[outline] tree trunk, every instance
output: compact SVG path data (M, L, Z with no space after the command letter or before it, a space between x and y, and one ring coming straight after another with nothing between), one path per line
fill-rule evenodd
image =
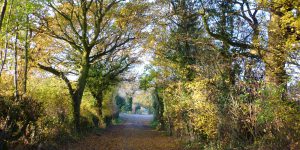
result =
M3 5L1 10L0 23L0 31L1 33L3 22L3 20L6 12L7 4L7 0L4 0Z
M155 96L157 101L157 105L158 105L156 109L158 109L155 117L156 117L158 121L159 121L161 125L161 129L165 129L165 122L163 117L164 111L164 104L163 102L160 98L158 94L158 91L155 87L154 93L155 91Z
M9 15L7 21L6 29L5 34L5 40L6 44L5 42L4 56L2 60L1 59L0 74L0 78L2 73L3 72L4 66L6 62L7 57L8 45L9 40L8 37L8 31L9 33L8 29L8 25L10 21L11 15L11 13L13 1L12 1L10 5L9 11ZM1 19L3 19L2 17Z
M25 39L25 58L24 73L23 86L23 90L24 94L25 94L27 90L27 86L28 72L28 58L29 42L28 40L29 36L29 16L27 15L26 21L27 25Z
M91 92L92 95L96 101L96 104L98 111L97 111L99 119L102 120L103 115L102 113L102 109L103 95L103 90L100 90L96 92Z
M14 52L15 50L14 57L14 84L15 90L14 95L17 101L19 98L18 83L18 50L17 46L18 38L18 31L16 31L15 39Z
M2 56L2 50L1 53L1 60L0 73L0 77L1 77L4 67L4 66L6 62L7 57L8 45L9 40L8 39L8 31L6 31L5 42L5 46L3 59Z
M73 104L73 109L74 121L75 129L78 133L79 132L81 131L80 126L80 107L84 91L86 86L88 75L89 70L90 66L89 61L89 53L87 52L83 52L82 58L81 61L81 68L79 72L79 76L78 80L74 94L72 94Z
M272 87L276 87L283 88L281 95L279 95L282 100L286 99L287 74L285 70L285 66L287 59L287 51L285 48L285 43L287 38L283 32L280 26L280 21L281 17L275 14L271 14L271 20L269 26L269 46L268 51L265 55L264 57L264 61L266 65L266 70L265 74L266 74L265 78L267 86Z
M80 125L80 101L81 101L75 94L73 98L72 97L73 101L73 114L75 129L77 133L80 133L81 130Z
M103 92L101 92L103 91L99 92L96 98L98 110L99 119L102 120L103 115L102 112L102 108L103 96Z

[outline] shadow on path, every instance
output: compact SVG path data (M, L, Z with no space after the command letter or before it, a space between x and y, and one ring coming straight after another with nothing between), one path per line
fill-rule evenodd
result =
M125 114L120 114L120 118L124 121L122 124L113 126L103 132L102 134L98 135L94 134L87 137L83 139L77 143L71 144L65 149L84 150L180 150L178 141L171 137L167 136L162 132L154 130L150 127L150 123L152 119L152 115L147 115Z

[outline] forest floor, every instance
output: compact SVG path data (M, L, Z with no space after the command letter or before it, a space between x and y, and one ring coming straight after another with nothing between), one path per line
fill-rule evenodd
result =
M82 150L180 150L180 142L172 137L167 136L164 132L154 130L150 126L152 119L152 115L143 115L123 114L119 114L122 121L121 125L115 125L111 127L99 134L94 134L90 135L83 139L75 143L71 143L65 146L63 149Z

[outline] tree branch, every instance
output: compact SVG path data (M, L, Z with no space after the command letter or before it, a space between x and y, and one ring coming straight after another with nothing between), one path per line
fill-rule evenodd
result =
M41 69L51 73L60 78L64 81L65 81L66 84L68 88L70 94L73 96L74 92L74 88L73 90L70 80L66 77L64 73L55 69L51 67L45 66L39 63L38 62L38 67Z
M106 49L102 52L94 55L90 57L90 62L92 63L103 56L114 51L119 47L120 47L124 45L130 41L135 39L136 38L132 38L128 37L127 39L120 43L118 43L118 39L120 39L120 38L119 36L116 40L115 44L110 48L108 50L105 48ZM110 45L105 46L107 47Z
M226 37L225 37L222 35L214 33L211 31L208 25L207 16L203 16L203 18L204 26L209 35L228 44L233 46L245 49L251 49L255 48L255 46L250 44L247 44L242 42L234 41Z

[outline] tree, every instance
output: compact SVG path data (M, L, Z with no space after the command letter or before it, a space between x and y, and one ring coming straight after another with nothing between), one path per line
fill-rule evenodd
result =
M169 3L171 3L172 7L171 11L170 20L173 25L170 25L171 30L170 37L174 38L174 40L170 40L166 47L167 51L175 50L175 54L173 54L174 60L179 60L178 62L182 68L186 68L187 72L186 76L187 80L193 80L195 71L193 67L196 63L195 55L199 50L196 43L196 39L201 38L203 31L200 26L200 22L198 18L198 2L194 1L180 0L173 0Z
M272 85L279 86L284 89L282 93L281 99L286 100L287 98L287 83L288 77L284 66L288 63L289 53L294 51L300 46L292 46L300 41L300 26L294 23L300 21L300 15L298 14L292 15L294 10L299 11L300 2L296 1L287 0L281 1L274 0L269 2L265 1L258 1L259 5L263 7L268 8L270 15L271 19L268 25L268 49L263 57L266 64L266 82Z
M110 86L114 85L118 83L122 80L119 76L120 75L129 69L130 65L131 65L136 62L137 58L134 57L130 58L127 54L125 56L121 55L113 58L108 58L103 61L99 61L92 65L89 75L90 77L88 81L88 84L89 90L97 102L98 112L100 119L102 118L102 108L103 94L106 89Z
M144 90L154 89L152 91L153 99L154 115L155 119L159 121L161 130L162 129L165 129L165 125L164 112L165 111L164 102L162 98L159 94L160 89L161 90L164 83L160 83L159 81L160 75L158 72L159 71L151 70L147 70L150 72L147 74L143 75L140 81L140 88Z
M13 0L10 5L9 12L7 19L6 25L5 38L5 47L4 54L3 54L1 49L1 59L0 74L0 78L3 71L4 67L4 66L6 62L7 57L8 45L8 27L11 17L12 8L13 4ZM3 25L3 22L5 15L7 5L7 1L5 0L3 6L1 16L1 22L0 31L1 33L1 29Z
M297 28L293 22L299 18L297 14L291 21L285 22L285 18L282 16L288 15L290 16L293 10L296 10L299 3L290 1L279 2L275 1L258 1L257 3L248 1L234 1L234 3L237 7L233 10L222 7L226 12L226 18L230 18L231 14L235 15L238 20L248 23L245 27L248 34L240 37L234 36L226 36L220 31L211 31L209 18L215 17L215 12L220 9L202 1L202 6L203 10L202 15L205 27L209 35L231 46L240 49L237 54L249 58L257 58L261 60L265 63L265 79L268 86L274 86L286 89L287 81L287 75L285 69L285 64L287 63L288 55L294 48L286 47L286 45L293 45L299 36L296 32ZM259 8L259 6L265 7L271 15L271 19L268 23L268 37L266 37L267 44L263 42L263 40L258 38L262 31L260 30L264 25L264 20L258 20L261 19L266 19L261 16L265 13L265 10ZM285 99L286 90L283 91L281 99ZM239 11L235 9L239 7ZM247 31L250 27L251 31ZM251 42L248 37L251 37ZM256 17L259 15L260 13L260 17ZM210 5L211 7L207 9Z
M142 24L137 24L133 25L137 16L134 15L143 15L140 13L135 13L135 11L125 11L128 6L126 2L115 0L108 1L102 0L93 1L83 0L69 1L65 0L58 3L49 1L44 4L53 11L54 15L49 14L45 16L40 15L42 27L39 29L41 33L54 38L54 42L61 42L64 49L62 53L66 54L65 58L54 57L54 62L51 62L51 66L48 66L42 63L38 63L38 66L42 69L47 71L64 80L67 86L73 102L74 116L74 122L76 130L80 132L80 107L82 96L86 86L90 68L92 64L100 60L109 55L112 55L125 49L128 43L131 42L139 36ZM73 84L67 77L71 73L79 76ZM123 16L119 15L118 11L128 13L129 18L131 14L131 19L122 18ZM65 64L63 68L57 65Z

